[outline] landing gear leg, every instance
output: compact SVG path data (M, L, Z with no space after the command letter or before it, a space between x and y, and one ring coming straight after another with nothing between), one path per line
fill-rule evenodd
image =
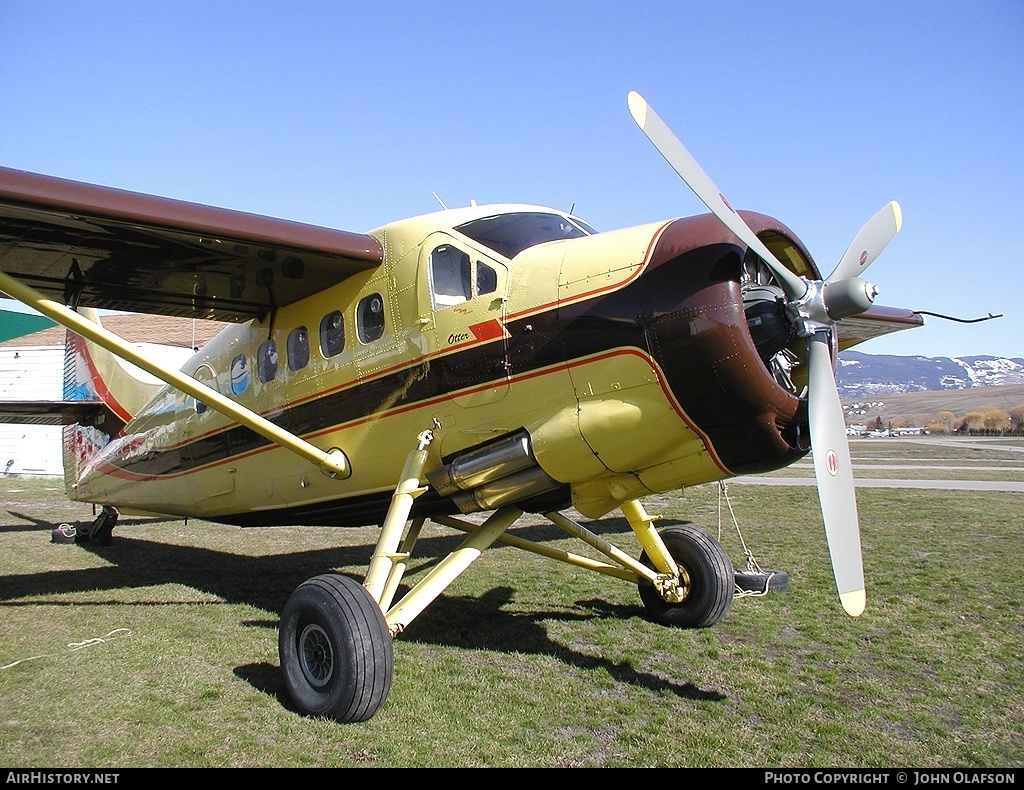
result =
M410 454L394 494L363 584L340 574L324 574L305 581L291 595L283 608L279 628L279 656L287 694L304 715L329 717L342 722L363 722L374 716L385 703L391 687L394 666L392 632L382 610L382 600L390 600L408 555L398 549L402 526L406 523L415 498L427 490L418 485L432 433L426 430L417 437L416 449ZM423 519L416 519L412 533L417 533Z

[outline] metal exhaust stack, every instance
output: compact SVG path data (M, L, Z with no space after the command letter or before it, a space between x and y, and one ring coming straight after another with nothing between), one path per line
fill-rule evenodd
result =
M461 512L465 514L493 509L556 489L560 484L543 471L534 457L528 432L522 430L457 456L450 463L426 473L427 481L443 496L451 497Z

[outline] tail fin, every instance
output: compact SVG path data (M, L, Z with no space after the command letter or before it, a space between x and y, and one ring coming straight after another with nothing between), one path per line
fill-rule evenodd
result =
M80 420L64 426L63 434L63 451L65 486L69 488L79 479L85 465L113 438L120 434L127 422L153 398L162 387L162 383L109 351L68 330L64 368L64 401L102 403L103 408L97 416L89 420ZM79 308L80 315L96 323L101 323L96 309Z

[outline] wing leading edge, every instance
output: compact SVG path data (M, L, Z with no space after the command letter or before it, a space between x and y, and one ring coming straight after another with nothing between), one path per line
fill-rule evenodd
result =
M912 310L879 306L873 306L863 313L842 319L837 325L839 350L841 351L863 342L894 332L921 326L926 322L924 316Z
M54 300L69 305L237 322L254 318L262 319L279 306L288 305L383 262L381 243L371 236L87 184L0 167L0 269Z

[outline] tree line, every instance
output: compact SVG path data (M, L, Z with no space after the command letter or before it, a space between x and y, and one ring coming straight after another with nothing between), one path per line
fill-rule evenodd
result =
M1019 435L1024 434L1024 403L1007 411L994 406L981 407L959 415L951 411L945 410L932 415L912 414L893 418L884 424L880 416L876 418L875 430L898 430L904 428L923 428L930 433L947 434L966 434Z

